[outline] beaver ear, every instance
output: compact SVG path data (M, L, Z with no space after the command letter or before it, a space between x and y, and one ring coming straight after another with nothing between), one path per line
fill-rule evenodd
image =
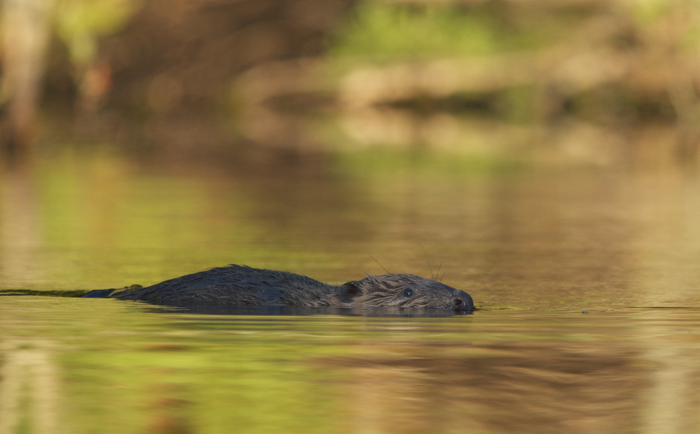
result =
M337 295L341 302L346 303L351 303L354 298L361 294L361 289L358 281L352 281L344 284L340 286Z

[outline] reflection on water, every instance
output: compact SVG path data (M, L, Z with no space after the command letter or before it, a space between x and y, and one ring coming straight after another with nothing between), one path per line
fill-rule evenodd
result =
M427 318L319 315L289 316L199 314L117 300L0 296L0 432L122 432L184 433L205 432L484 432L574 432L685 433L699 430L697 385L700 330L697 254L700 250L698 179L693 173L669 171L543 169L429 153L360 152L305 156L280 164L276 158L173 162L121 156L105 150L63 151L0 174L0 288L94 289L151 283L230 262L302 273L331 284L384 272L371 256L390 272L408 272L425 276L438 272L444 283L470 292L480 309L472 315Z
M1 376L3 380L0 384L0 433L23 432L52 433L57 429L56 422L59 397L57 388L58 382L58 371L56 365L49 359L46 342L32 340L24 341L15 341L8 339L3 342L4 348L5 360L2 367Z
M0 324L5 332L2 337L1 433L10 433L23 419L28 427L37 421L56 424L59 429L47 431L36 428L32 432L146 432L167 433L202 432L339 432L343 433L472 432L558 432L693 433L700 427L697 412L697 359L700 354L700 318L696 310L644 310L606 313L486 312L450 318L380 318L325 316L296 317L220 316L184 314L116 300L46 299L13 296L0 303Z

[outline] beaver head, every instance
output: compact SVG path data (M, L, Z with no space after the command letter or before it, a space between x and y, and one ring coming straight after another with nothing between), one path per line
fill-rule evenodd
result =
M340 302L346 305L359 306L371 308L405 308L428 309L450 309L461 312L470 312L474 309L472 297L465 292L435 281L408 274L388 274L379 276L368 276L361 280L348 282L340 286L337 295Z

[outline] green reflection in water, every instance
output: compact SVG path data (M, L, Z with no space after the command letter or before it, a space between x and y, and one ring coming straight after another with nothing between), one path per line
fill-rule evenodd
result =
M340 170L350 173L357 177L390 178L399 176L424 176L448 178L472 177L485 174L505 176L533 168L521 158L498 155L489 156L475 155L458 155L427 150L415 150L411 151L381 148L368 151L348 151L336 153L336 162Z
M54 397L43 407L55 413L53 432L346 432L452 432L468 423L473 432L588 432L585 427L596 426L607 432L644 432L675 417L675 429L663 429L657 432L691 432L699 426L692 403L697 401L697 390L682 386L697 374L696 358L700 349L700 319L695 310L604 313L481 312L475 315L451 318L415 318L202 316L184 314L134 303L99 300L17 297L0 300L0 369L3 373L0 396L19 400L29 398L24 424L46 423L30 410L44 396ZM29 393L8 396L7 383L23 384ZM0 405L0 416L7 417L14 410ZM672 407L659 401L671 399ZM19 364L24 370L9 370Z

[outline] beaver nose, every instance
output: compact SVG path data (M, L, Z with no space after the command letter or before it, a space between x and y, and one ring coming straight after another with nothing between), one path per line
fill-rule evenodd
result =
M461 310L469 310L473 309L473 303L471 297L466 293L462 291L456 291L453 297L452 302L454 309Z

